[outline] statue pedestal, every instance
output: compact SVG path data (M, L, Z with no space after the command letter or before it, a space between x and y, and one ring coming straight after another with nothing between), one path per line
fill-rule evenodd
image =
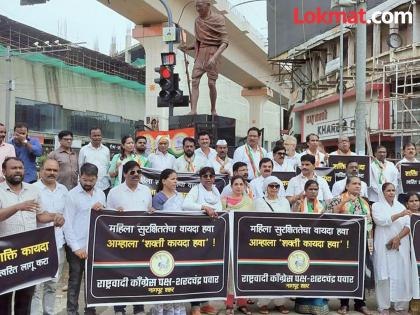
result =
M201 114L203 115L193 115L175 116L169 117L169 129L190 128L195 128L195 132L196 136L200 131L208 131L211 136L213 145L220 139L225 139L230 147L234 147L236 143L235 133L236 121L235 119L221 116L216 116Z

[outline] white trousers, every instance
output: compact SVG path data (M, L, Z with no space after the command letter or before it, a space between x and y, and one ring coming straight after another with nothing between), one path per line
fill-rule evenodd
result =
M375 288L378 307L379 312L380 311L388 309L391 307L391 302L395 303L394 304L394 309L397 311L408 311L409 307L409 302L401 301L391 301L390 298L390 283L389 279L385 280L376 281L376 288Z
M62 274L65 258L65 254L64 247L61 247L58 251L58 261L59 265L57 277L53 279L43 283L37 285L32 299L31 308L31 315L37 315L41 314L48 315L55 315L55 306L56 290L58 282Z

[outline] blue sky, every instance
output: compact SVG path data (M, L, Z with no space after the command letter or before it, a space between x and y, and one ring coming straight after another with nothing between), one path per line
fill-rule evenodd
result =
M87 42L86 47L93 49L97 43L101 52L108 54L112 37L116 35L117 41L117 49L120 50L124 49L125 43L125 35L128 29L133 29L133 23L94 0L51 0L46 4L42 4L31 6L20 6L20 0L0 0L2 2L0 6L0 14L22 23L26 24L44 31L67 39L73 42ZM265 10L266 4L263 0L255 3L245 4L236 8L241 12L257 30L264 34L267 33L266 11ZM246 0L229 0L233 4L244 2Z

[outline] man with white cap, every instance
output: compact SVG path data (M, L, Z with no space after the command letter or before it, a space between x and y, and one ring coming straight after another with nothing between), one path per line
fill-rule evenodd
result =
M227 155L228 150L228 146L226 140L222 139L221 139L217 141L216 146L217 156L211 161L211 165L214 169L216 174L226 174L230 176L232 176L233 172L233 161Z
M161 171L168 168L173 169L176 158L167 151L170 145L170 140L169 135L159 135L156 139L156 148L155 153L152 153L149 157L149 164L151 168Z

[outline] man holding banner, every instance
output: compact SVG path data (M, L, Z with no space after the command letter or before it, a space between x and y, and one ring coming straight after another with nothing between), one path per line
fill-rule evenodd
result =
M64 218L61 214L43 212L39 204L40 200L39 190L34 186L23 182L24 174L24 165L22 161L15 157L7 157L2 164L2 171L5 177L5 182L0 183L0 237L8 236L37 228L37 222L42 223L54 222L54 225L61 226L64 224ZM0 309L3 314L11 314L12 308L13 292L14 294L14 311L15 315L26 314L30 314L31 302L35 287L31 286L16 291L0 295Z
M354 176L358 177L359 175L359 165L357 161L351 161L347 163L346 168L346 177L334 183L333 187L332 188L332 194L334 197L338 196L345 191L346 182L348 177ZM368 198L367 185L364 181L361 181L361 196L367 198Z

